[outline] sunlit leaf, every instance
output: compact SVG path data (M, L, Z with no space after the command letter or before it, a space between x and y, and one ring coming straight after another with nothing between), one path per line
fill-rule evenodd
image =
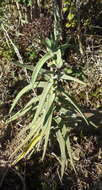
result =
M67 17L68 20L71 21L74 19L75 15L73 13L69 13Z
M32 140L31 139L35 137L35 136L39 134L40 130L40 124L42 120L42 118L39 118L37 122L36 121L35 126L33 122L30 123L26 128L22 129L21 130L17 137L18 138L22 138L22 137L29 128L30 130L30 132L29 132L24 140L22 139L21 143L20 144L11 155L10 158L12 158L21 150L23 150L23 147L26 146L27 147L28 142Z
M34 84L37 78L39 72L44 64L45 62L46 64L46 60L47 61L54 56L50 53L45 54L41 59L40 59L35 67L32 75L32 79L31 80L33 84Z
M56 64L57 68L61 68L63 64L62 55L61 54L61 50L59 48L56 53L57 59L56 63L57 61L57 66Z
M39 141L40 135L36 136L32 141L31 140L29 144L22 153L18 156L16 160L13 160L15 161L11 164L14 165L17 163L23 158L30 152L33 147L34 149L34 147L37 143Z
M47 130L47 128L50 128L52 118L52 114L53 106L52 106L55 96L55 95L51 89L52 93L49 94L47 98L46 106L45 107L46 111L46 115L45 119L41 133L40 139L41 138L39 141L38 150L41 143L43 136L45 136L44 139L45 137L46 146L45 145L44 143L44 149L45 149L45 148L47 145L48 133L49 135L48 131L50 132L51 131ZM44 155L45 154L45 150L44 151Z
M9 118L6 122L7 124L10 123L10 122L15 120L19 118L20 117L21 117L27 113L32 107L33 106L30 106L25 109L23 110L20 110L15 114Z
M44 146L42 158L42 161L44 159L47 147L50 133L52 120L52 113L51 113L47 123L46 126L47 126L46 129L45 137Z
M84 119L85 120L87 124L89 124L87 120L84 115L78 107L68 95L67 93L63 92L63 94L66 98L76 109Z
M62 132L63 133L66 146L70 160L71 165L73 168L75 172L76 172L73 160L72 155L72 151L69 138L68 127L65 125L63 125Z
M65 171L66 164L67 160L66 156L65 143L64 139L63 138L62 134L60 130L59 129L56 133L57 141L58 141L61 153L61 176L62 178Z
M34 120L35 122L40 113L43 108L43 106L45 102L46 97L52 85L52 83L50 83L46 85L44 89L41 97L38 105L38 108L35 115Z
M23 95L32 89L32 84L30 84L25 87L19 92L14 100L14 101L11 107L10 112L11 113L18 101Z
M64 74L61 76L61 79L66 80L68 80L76 82L81 84L86 85L84 82L74 77Z

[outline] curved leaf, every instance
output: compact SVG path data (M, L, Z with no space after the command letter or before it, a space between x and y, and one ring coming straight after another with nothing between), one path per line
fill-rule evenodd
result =
M73 105L83 118L86 122L88 124L89 124L87 120L84 115L78 107L68 95L68 94L63 92L63 94L69 102Z
M11 107L10 112L11 113L18 101L24 94L32 89L32 84L30 84L28 85L21 90L18 94L14 100L14 101Z
M39 72L44 64L45 62L46 64L46 60L47 61L53 57L53 54L49 53L46 54L40 59L35 67L33 72L32 75L32 79L31 80L33 84L34 84L37 78Z
M12 164L13 165L14 165L27 155L31 150L33 147L34 149L34 147L37 143L39 141L40 135L36 136L32 141L31 140L29 144L25 149L17 158Z

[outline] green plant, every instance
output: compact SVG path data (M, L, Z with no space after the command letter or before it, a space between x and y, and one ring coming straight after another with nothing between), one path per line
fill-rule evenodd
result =
M16 0L16 2L23 4L27 6L32 6L32 0Z
M46 48L46 53L42 57L37 63L35 67L25 66L26 69L30 69L32 71L32 75L29 84L20 91L14 100L10 112L11 113L21 97L32 90L34 97L29 100L27 104L23 108L13 115L11 117L7 122L10 122L15 120L22 116L27 115L27 113L29 117L29 111L31 114L31 121L28 125L21 129L17 137L18 143L17 141L18 146L12 154L11 157L13 160L12 164L16 164L20 160L25 157L28 158L35 152L43 149L42 159L44 159L49 141L52 142L52 138L59 144L61 156L58 158L57 154L56 157L61 165L61 177L63 177L64 172L67 166L68 160L69 159L72 166L75 169L73 162L70 143L69 135L68 116L69 110L74 108L75 110L79 112L82 117L87 121L83 114L70 96L70 92L67 92L65 85L69 80L84 84L83 82L67 74L64 69L65 67L63 59L64 50L68 47L68 44L60 44L59 42L61 38L61 26L60 22L61 16L58 1L54 2L54 33L50 39L48 38L44 41ZM14 63L19 66L24 67L23 63ZM45 63L45 67L43 67Z
M75 170L72 157L71 152L70 142L68 134L69 132L69 128L68 124L66 120L68 117L68 110L72 107L79 112L82 117L87 121L81 111L73 101L68 92L64 88L64 84L68 81L74 81L79 83L84 84L83 82L69 75L65 74L64 69L63 71L64 63L62 57L65 47L66 49L66 44L62 45L59 45L58 41L56 41L53 36L50 40L47 38L45 42L47 47L47 52L37 63L35 67L29 70L33 70L31 80L29 84L20 91L14 100L10 112L11 113L21 97L26 93L31 90L36 92L34 96L25 106L25 107L20 110L10 118L7 122L10 122L17 119L32 110L32 114L33 118L29 125L25 127L19 132L18 136L19 140L25 133L25 137L19 145L15 150L11 156L11 158L15 158L13 164L17 163L20 160L25 157L29 158L33 152L38 150L43 146L43 152L42 159L44 159L48 143L50 138L51 133L53 137L59 144L61 154L61 158L58 159L61 165L61 177L63 176L69 157L71 164ZM43 91L38 95L35 89L39 89L39 87ZM45 70L42 66L47 62L47 67ZM22 67L22 64L18 64L18 65ZM27 66L26 69L30 69ZM38 79L40 75L40 80Z
M31 46L29 46L26 50L26 60L31 61L32 61L37 58L37 54L36 49Z
M66 21L65 25L66 27L67 28L71 28L75 27L77 22L76 17L76 6L74 1L66 0L64 2L64 6L63 11L66 16L65 15L66 19L65 17Z

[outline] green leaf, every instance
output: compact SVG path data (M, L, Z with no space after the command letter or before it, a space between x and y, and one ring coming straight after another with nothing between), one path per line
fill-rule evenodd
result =
M34 136L35 138L38 134L39 136L41 121L42 123L42 116L41 118L39 117L37 121L36 120L35 124L32 122L26 127L22 129L21 130L19 134L18 133L17 138L22 138L23 135L24 137L25 132L27 136L26 137L23 141L23 138L20 144L11 155L10 158L13 158L18 152L22 150L25 145L26 148L29 141L30 143L33 137L34 140ZM29 129L30 131L28 134L26 133ZM18 157L20 157L21 153L20 154L19 152ZM26 150L28 151L27 147Z
M11 117L10 116L10 120L9 118L6 123L8 123L15 120L24 115L31 109L32 109L32 104L36 103L38 100L39 102L40 96L38 96L33 98L25 105L25 107L24 108L20 110L15 114ZM35 105L33 105L33 111L38 107ZM34 109L34 107L35 107L35 108Z
M68 28L72 27L72 23L66 23L65 27L66 26Z
M70 160L71 165L73 168L76 174L76 170L73 162L72 154L71 151L72 153L71 148L69 137L69 135L68 126L67 128L65 124L62 129L63 134L65 141L66 146Z
M30 152L33 147L34 149L34 147L37 143L39 141L40 135L39 135L35 137L34 137L32 141L31 140L29 144L25 149L17 158L17 160L16 158L12 164L13 165L15 165L17 163L23 158Z
M74 19L75 15L73 13L69 13L67 17L68 20L71 21Z
M64 12L68 11L68 9L69 8L65 7L63 9Z
M14 101L11 107L10 112L11 113L18 101L24 94L32 89L32 84L30 84L28 85L21 90L18 94L14 100Z
M50 89L53 84L54 83L48 83L45 87L41 96L38 106L38 108L35 115L34 120L35 122L37 118L42 110L45 103L45 98L46 100L47 94L48 94Z
M35 82L37 88L44 88L48 83L49 82L45 82L41 81L39 82Z
M46 46L51 50L52 46L52 40L48 38L46 38L45 41Z
M57 59L56 63L57 61L57 66L56 64L57 68L61 68L63 64L62 55L61 54L61 50L59 48L56 53Z
M22 68L26 68L27 70L34 71L35 66L24 64L22 64L18 62L11 62L11 64L13 64ZM40 73L49 72L45 70L46 69L41 68Z
M89 124L87 120L84 115L78 107L68 95L67 93L63 92L63 94L66 98L76 109L84 119L85 120L87 124Z
M20 110L15 114L9 118L6 122L7 124L11 122L12 121L13 121L26 114L32 107L33 106L30 106L25 109L23 110Z
M68 152L70 160L71 165L73 168L76 174L76 170L74 165L71 151L71 147L69 137L68 135L66 142L66 145Z
M39 101L41 97L41 95L37 96L33 98L27 103L23 109L24 110L28 107L35 103L39 102Z
M27 6L30 6L31 8L32 4L32 0L29 0Z
M46 129L45 137L44 148L42 157L42 161L44 159L47 147L50 133L51 126L52 120L52 113L51 113L47 123L46 126L47 126Z
M63 138L62 134L60 130L59 129L56 133L57 141L58 141L61 153L61 177L62 179L65 169L67 160L66 156L65 145L65 140Z
M74 77L64 74L60 77L60 78L64 80L68 80L76 82L81 84L86 85L84 82Z
M40 59L35 67L33 72L32 75L32 79L31 80L33 84L34 84L37 78L38 74L40 71L40 70L44 64L45 62L46 64L46 60L47 61L53 57L53 55L54 54L48 53L46 54Z
M13 64L22 68L27 68L25 69L33 71L34 70L34 66L30 65L22 64L18 62L11 62L11 64Z
M55 95L52 90L51 88L50 92L51 91L48 95L45 108L46 110L46 115L44 116L46 116L44 121L43 128L42 129L40 138L41 138L39 142L38 148L38 150L41 143L43 136L46 136L44 137L45 139L46 144L48 141L47 142L48 137L48 133L49 135L48 131L50 132L48 129L47 131L47 126L48 128L51 123L50 122L52 119L52 113L53 107L53 103L55 96ZM46 152L44 148L44 152L43 157L45 153ZM47 144L46 145L46 147L44 144L45 149L46 148Z

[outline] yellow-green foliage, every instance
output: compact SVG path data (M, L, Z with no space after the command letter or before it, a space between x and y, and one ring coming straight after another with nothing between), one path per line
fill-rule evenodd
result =
M5 40L1 43L0 48L0 56L6 58L7 60L11 60L14 56L14 50L10 47L8 47L9 45L8 46Z
M64 5L63 12L65 13L66 17L66 22L65 26L68 28L73 28L76 24L76 7L75 2L74 2L70 0L66 0L64 1Z
M0 47L0 56L6 58L7 60L11 60L12 59L14 54L13 50L8 48L4 48Z

